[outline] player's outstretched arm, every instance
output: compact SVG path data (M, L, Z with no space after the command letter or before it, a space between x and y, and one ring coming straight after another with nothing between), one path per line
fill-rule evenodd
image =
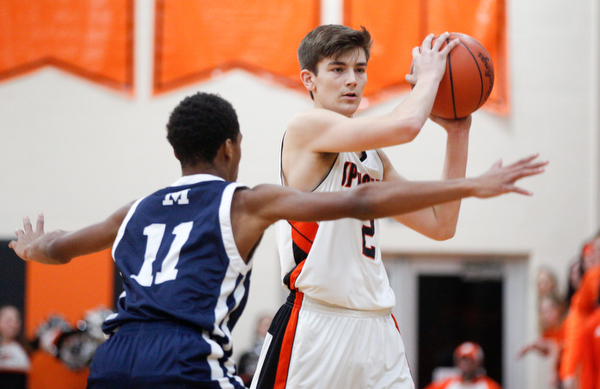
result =
M289 187L267 184L259 185L251 189L238 189L232 200L231 214L233 234L240 254L246 261L267 228L278 220L309 221L331 220L348 217L364 220L391 216L414 211L434 205L469 197L487 198L511 192L523 194L531 193L514 185L522 178L542 173L547 162L537 160L537 154L507 166L503 166L499 163L494 164L490 170L479 177L427 182L404 181L374 182L363 184L354 189L335 192L303 192Z
M310 193L300 192L290 188L270 185L260 185L245 194L246 203L245 208L252 215L258 215L269 223L282 219L301 221L311 221L328 220L349 217L365 220L391 216L414 211L434 205L469 197L488 198L508 193L531 195L530 192L516 185L520 179L542 173L548 161L538 161L538 155L534 154L504 167L500 161L496 163L486 172L478 177L425 182L409 181L374 182L361 185L355 189L337 192L319 193Z
M119 228L131 205L127 204L102 222L91 225L82 229L70 232L58 230L47 233L44 232L44 214L39 215L34 229L28 216L23 218L23 229L16 229L17 239L10 242L9 247L13 249L18 256L24 260L48 264L65 264L75 257L100 251L111 246L115 239Z

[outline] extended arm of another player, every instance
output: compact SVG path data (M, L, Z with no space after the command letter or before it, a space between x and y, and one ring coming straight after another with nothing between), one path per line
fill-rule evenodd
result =
M532 193L515 185L516 181L526 177L542 173L547 162L537 160L537 154L522 159L510 165L502 166L501 162L497 162L485 173L477 177L428 182L406 181L379 182L364 184L352 190L323 193L305 193L282 187L277 188L270 185L257 187L252 190L255 199L253 208L257 214L271 222L281 219L304 221L328 220L349 217L365 220L396 215L468 197L488 198L511 192L527 195ZM263 203L259 208L258 202Z
M46 264L65 264L71 261L74 257L94 253L110 247L117 235L118 230L131 205L127 204L102 222L91 225L82 229L70 232L58 230L47 233L44 232L44 215L39 214L35 231L28 217L23 217L23 229L16 229L17 240L10 241L9 245L21 259L28 261L33 261Z

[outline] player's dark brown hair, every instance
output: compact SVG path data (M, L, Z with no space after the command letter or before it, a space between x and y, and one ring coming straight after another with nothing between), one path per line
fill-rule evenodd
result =
M367 62L369 60L372 41L370 33L363 27L359 30L354 30L347 26L331 24L332 25L323 25L314 29L303 38L297 51L298 58L301 70L305 69L317 74L317 64L324 58L337 58L349 52L358 48L363 49L365 53Z

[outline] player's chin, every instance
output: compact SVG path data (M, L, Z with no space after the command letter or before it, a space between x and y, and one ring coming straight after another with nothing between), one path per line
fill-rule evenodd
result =
M353 114L358 108L360 104L361 99L359 98L352 98L354 99L344 98L339 105L339 106L341 113L348 115L349 114Z

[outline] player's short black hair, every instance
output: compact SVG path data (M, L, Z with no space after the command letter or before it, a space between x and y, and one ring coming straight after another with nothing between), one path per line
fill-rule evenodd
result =
M322 25L314 29L305 36L299 46L297 54L301 70L305 69L317 74L317 64L324 58L337 58L355 49L363 49L365 53L367 62L370 57L370 51L372 44L371 36L365 27L361 27L361 30L355 30L346 26L334 24Z
M230 103L218 95L207 93L199 92L183 99L171 114L167 126L167 138L182 166L192 166L200 162L206 162L211 163L214 159L219 148L227 139L231 139L233 143L237 143L239 131L239 124L236 112Z

